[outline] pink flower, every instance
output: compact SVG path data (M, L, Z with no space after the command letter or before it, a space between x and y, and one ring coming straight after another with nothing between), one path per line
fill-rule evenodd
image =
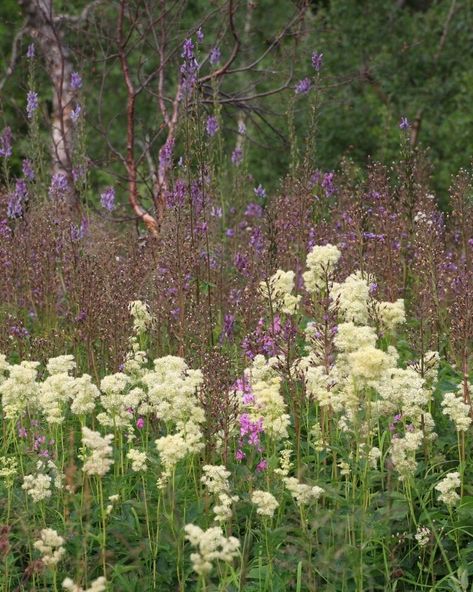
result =
M268 464L266 459L262 459L258 464L256 468L256 471L261 472L267 469Z
M136 426L139 429L143 429L143 428L145 424L144 419L141 417L137 419Z

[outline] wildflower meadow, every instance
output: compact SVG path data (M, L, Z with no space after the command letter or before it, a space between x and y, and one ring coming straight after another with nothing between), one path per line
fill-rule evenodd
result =
M461 103L472 76L451 58L468 36L471 8L466 1L374 3L391 29L402 33L406 60L394 79L386 75L394 55L377 35L376 19L351 0L327 2L97 0L67 3L49 0L6 0L0 12L11 29L0 93L0 592L369 592L473 591L473 184L470 143L449 143L432 132L437 107L455 96L456 110L448 122L470 128ZM448 70L450 99L408 90L404 72L418 68L411 51L437 75ZM338 73L348 55L340 49L341 30L354 42L365 38L372 62L354 76ZM372 115L361 118L355 98L363 81L370 86L363 100ZM357 136L333 155L352 126Z

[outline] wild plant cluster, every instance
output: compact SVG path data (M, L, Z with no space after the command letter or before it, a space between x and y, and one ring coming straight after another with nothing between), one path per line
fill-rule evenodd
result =
M160 232L139 236L125 221L112 186L100 188L100 202L82 203L92 191L76 94L70 115L75 135L72 174L49 173L37 121L38 95L30 89L27 104L31 152L23 160L21 173L9 170L15 144L8 126L0 134L0 148L5 186L0 205L0 395L3 419L0 452L0 580L3 590L131 591L135 590L356 591L471 590L473 566L472 410L470 374L473 328L473 233L472 178L465 170L452 181L449 213L441 211L429 187L429 171L424 156L410 145L408 120L400 121L400 158L390 166L372 163L362 172L346 160L337 172L316 170L311 161L313 128L303 144L293 137L289 173L272 195L251 175L244 127L230 157L222 148L219 114L190 108L183 124L182 157L172 145L159 154L169 176ZM323 57L313 54L314 76L296 84L293 109L304 99L312 110ZM70 205L76 195L83 197L80 212ZM71 86L80 89L80 76L75 72Z

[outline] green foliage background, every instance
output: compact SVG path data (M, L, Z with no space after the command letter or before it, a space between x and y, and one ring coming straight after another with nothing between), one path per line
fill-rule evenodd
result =
M248 128L251 147L248 157L250 173L270 189L287 170L289 138L287 112L297 80L311 74L310 54L315 49L324 53L323 81L316 143L318 167L335 170L343 156L363 165L370 158L388 163L397 155L399 144L398 122L403 115L413 121L420 116L419 144L429 151L434 185L441 202L445 202L451 175L471 162L473 67L473 3L469 0L312 0L309 12L295 45L287 39L260 65L258 77L244 73L225 82L222 90L231 93L242 87L261 92L279 85L287 76L290 68L294 67L293 83L287 90L261 101L259 114L253 113ZM77 68L84 76L86 107L91 126L87 133L90 155L96 163L107 162L103 139L94 132L97 98L96 57L100 56L98 31L87 31L84 36L71 32L66 38L73 50ZM249 44L254 56L265 49L296 8L296 2L260 0L254 3ZM24 110L26 88L25 63L20 60L15 72L6 84L0 97L0 125L10 125L18 137L26 126ZM22 22L21 12L15 0L3 0L0 4L0 74L6 71L13 39ZM110 134L117 139L124 138L124 92L117 63L114 63L105 99L107 110L114 119ZM173 34L177 43L207 12L221 3L204 0L191 0L182 12L182 19ZM231 150L236 138L237 106L223 108L226 149ZM308 129L308 100L297 99L295 121L298 132ZM219 20L210 18L204 25L206 47L210 47L221 26ZM81 0L73 3L55 2L55 12L78 13L86 3ZM138 106L138 120L149 123L151 115L150 105L143 101ZM245 8L242 4L236 18L237 29L243 32ZM103 9L113 20L118 5L107 1ZM51 94L44 74L42 96ZM25 36L20 51L24 54L30 40ZM230 50L231 38L222 47L222 53ZM248 56L239 56L238 65L244 64ZM152 64L152 54L144 56Z

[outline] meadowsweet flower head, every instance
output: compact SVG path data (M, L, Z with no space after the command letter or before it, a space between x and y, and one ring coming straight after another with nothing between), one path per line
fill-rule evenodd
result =
M361 272L357 271L348 276L343 283L334 283L332 289L332 296L336 302L343 316L345 321L351 321L357 324L364 325L368 322L368 305L370 297L369 291L370 277L363 277Z
M142 452L136 449L130 449L127 454L127 457L132 463L131 467L133 472L145 472L147 469L147 456L145 452Z
M109 470L114 461L111 457L113 451L111 443L114 438L113 434L109 434L103 437L97 432L91 430L85 426L82 427L82 442L83 446L91 450L91 454L85 460L83 467L83 471L88 474L103 477Z
M432 537L432 533L430 529L428 527L424 526L418 525L417 530L415 535L414 535L417 542L420 547L424 547L430 542Z
M65 549L63 546L64 542L64 538L58 535L56 530L49 528L41 530L40 539L35 542L34 546L42 555L42 564L48 567L55 567L64 556L65 554Z
M233 558L239 554L240 542L234 537L225 537L221 527L214 527L210 528L205 531L198 527L192 524L185 525L186 538L192 546L197 548L197 552L191 554L191 559L194 571L200 575L205 575L211 572L213 565L213 561L218 560L226 562L231 562Z
M276 499L271 493L260 490L256 490L252 492L251 499L252 503L257 506L257 514L269 517L273 517L275 510L279 507L279 503Z
M406 320L404 303L404 299L399 299L394 302L382 302L376 303L376 311L383 327L392 332L398 325L404 324Z
M22 488L24 490L29 494L35 503L46 499L50 498L52 494L51 489L52 478L47 474L41 473L34 474L36 475L31 474L24 477Z
M0 477L4 482L5 486L8 488L12 486L14 481L15 476L18 474L18 461L14 458L10 458L3 456L0 459Z
M296 477L284 477L284 482L286 487L291 494L298 505L307 505L319 499L325 491L320 486L311 486L301 483Z
M130 302L129 307L130 314L133 318L133 326L135 334L140 334L146 331L152 323L152 319L151 315L149 311L149 306L145 303L139 300Z
M230 473L225 467L217 465L205 465L203 468L203 475L200 480L205 486L207 490L217 498L218 504L214 505L213 509L216 522L224 522L232 517L232 503L238 500L238 496L232 496L230 492L230 486L229 481Z
M91 376L87 374L84 374L74 380L70 388L70 395L72 400L71 407L71 412L76 415L85 415L93 412L95 408L96 402L100 396L100 392L96 385L93 384Z
M450 392L443 395L443 399L441 403L443 414L450 418L453 421L458 432L466 432L469 428L472 422L470 405L464 402L461 391L461 386L458 392L454 393Z
M262 295L267 301L271 303L273 311L282 312L291 315L295 313L301 299L301 295L295 296L293 294L295 273L292 271L277 270L275 274L265 282L261 282L259 288Z
M455 490L461 486L460 476L459 472L451 472L446 475L446 477L435 486L435 489L440 492L439 500L443 502L448 506L454 505L460 500L460 496L458 494Z
M91 582L90 587L85 590L81 587L77 585L69 578L64 579L62 583L62 587L68 592L105 592L107 583L105 577L102 576Z
M325 287L325 278L330 276L333 272L340 258L341 254L340 250L334 245L328 244L323 246L314 246L307 256L306 262L308 270L303 275L304 281L307 291L314 293Z

